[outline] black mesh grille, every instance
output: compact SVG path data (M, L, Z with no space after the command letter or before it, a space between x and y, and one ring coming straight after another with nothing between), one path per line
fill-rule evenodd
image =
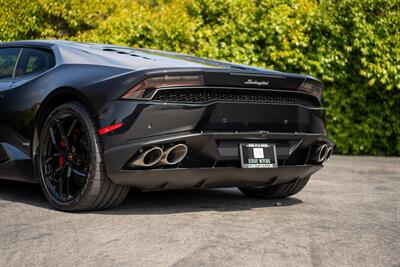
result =
M158 91L153 98L153 101L171 102L180 103L204 103L228 101L233 102L248 102L267 103L290 104L296 104L306 106L314 106L315 103L305 96L298 94L271 91L255 90L230 89L210 88L197 88L187 89L181 88L183 89L170 89Z

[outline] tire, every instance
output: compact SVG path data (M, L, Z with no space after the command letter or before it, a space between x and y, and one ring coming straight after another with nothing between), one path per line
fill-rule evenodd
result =
M307 177L302 179L297 179L293 181L288 183L269 186L251 187L239 187L239 190L244 194L251 197L258 198L268 199L281 198L285 198L293 195L301 191L305 187L308 182L310 177Z
M68 102L57 107L51 111L41 128L39 138L38 155L36 159L36 164L40 183L46 197L52 206L63 211L83 211L105 209L118 206L125 198L129 191L129 187L120 186L112 182L105 172L102 150L102 146L94 123L89 112L83 105L78 102Z

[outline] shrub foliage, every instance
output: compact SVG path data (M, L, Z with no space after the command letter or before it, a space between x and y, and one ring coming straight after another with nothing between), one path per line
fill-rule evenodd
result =
M322 80L326 86L324 93L328 135L336 142L338 152L346 154L377 154L400 155L400 0L186 0L20 0L16 1L0 0L0 41L27 39L66 39L91 42L109 43L174 51L216 59L254 65L284 71L310 74Z

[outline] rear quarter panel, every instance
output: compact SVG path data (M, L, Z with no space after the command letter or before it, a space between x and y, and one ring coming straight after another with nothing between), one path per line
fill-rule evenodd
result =
M87 103L88 103L90 111L95 112L111 98L113 94L113 88L116 86L121 86L121 80L126 80L118 77L128 72L124 69L104 66L88 65L79 65L69 64L67 65L60 65L36 77L29 79L16 79L10 89L3 92L5 96L3 109L2 112L3 122L9 125L24 137L29 140L32 138L37 115L42 106L52 100L50 99L59 93L66 92L77 95Z

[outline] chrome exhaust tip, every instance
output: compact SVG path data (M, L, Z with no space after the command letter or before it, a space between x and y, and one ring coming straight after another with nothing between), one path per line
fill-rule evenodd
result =
M176 145L171 147L165 150L161 158L160 163L162 165L173 165L177 164L183 160L186 156L188 151L188 147L184 144L178 144Z
M150 167L158 163L161 159L163 155L163 151L161 148L157 147L153 147L143 152L136 157L135 158L129 165L131 167Z
M328 161L331 156L333 151L333 147L331 146L330 145L326 153L325 160Z
M328 146L325 144L324 144L318 148L317 151L318 155L317 160L319 162L323 162L325 160L328 150Z

